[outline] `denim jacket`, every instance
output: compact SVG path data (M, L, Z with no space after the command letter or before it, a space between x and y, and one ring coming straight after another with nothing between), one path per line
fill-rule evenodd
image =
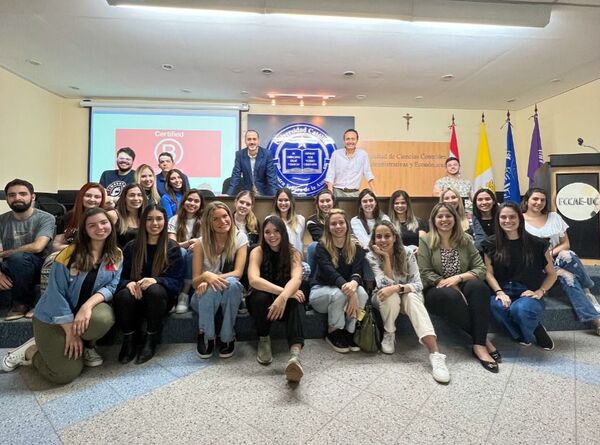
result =
M82 285L88 272L83 272L67 267L76 246L71 245L59 253L52 265L47 289L41 297L33 312L36 319L49 324L67 324L73 322L74 318L73 310L77 305ZM111 300L118 284L123 264L115 264L103 260L99 267L98 273L91 293L99 293L103 295L105 303Z

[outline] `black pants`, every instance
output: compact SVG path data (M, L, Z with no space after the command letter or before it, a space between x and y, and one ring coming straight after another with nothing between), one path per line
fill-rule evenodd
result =
M466 303L459 291L453 288L440 288L432 287L425 291L425 305L429 312L442 317L457 325L471 336L475 345L485 345L490 319L490 308L489 297L491 293L487 285L479 279L475 279L462 284L460 288L466 299Z
M267 319L268 309L277 297L277 295L259 291L253 291L246 299L246 303L250 314L254 318L257 329L258 337L269 336L272 321ZM285 321L286 325L286 335L289 346L296 344L304 345L303 321L305 314L305 310L303 305L293 298L288 298L286 305L281 321Z
M140 300L136 300L127 288L123 288L114 296L113 305L117 323L123 333L131 333L139 330L143 321L146 320L147 326L147 332L155 333L161 331L163 318L168 312L172 306L173 302L169 298L166 290L161 284L153 284L143 292L143 296Z

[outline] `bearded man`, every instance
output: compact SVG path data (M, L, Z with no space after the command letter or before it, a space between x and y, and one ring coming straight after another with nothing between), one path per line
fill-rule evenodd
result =
M6 317L7 321L20 319L30 313L35 301L35 286L39 281L41 267L45 257L49 252L55 231L55 219L53 215L33 207L35 196L33 185L27 181L20 179L14 179L5 186L6 199L11 211L0 215L0 298L10 298L11 308Z

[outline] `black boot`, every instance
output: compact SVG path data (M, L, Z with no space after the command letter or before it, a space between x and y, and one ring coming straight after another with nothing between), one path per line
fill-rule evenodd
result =
M135 358L136 354L135 336L134 333L123 334L123 341L121 349L119 353L118 359L120 363L125 364L131 362Z
M157 347L159 339L159 333L146 333L144 339L143 343L139 351L135 364L141 364L146 362L153 358L156 352Z

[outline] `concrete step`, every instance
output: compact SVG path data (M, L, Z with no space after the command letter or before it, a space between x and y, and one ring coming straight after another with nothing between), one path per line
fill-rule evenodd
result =
M584 323L577 321L570 303L557 284L546 298L546 310L542 321L548 330L582 330L591 328L591 323ZM165 321L163 336L163 343L188 343L196 341L197 329L197 317L195 313L189 312L185 314L171 314ZM2 320L8 309L2 308L0 312L0 348L8 348L18 346L32 336L32 325L30 320L23 319L10 322ZM324 338L327 328L327 316L310 310L306 314L304 328L306 338ZM256 339L256 332L253 319L247 314L237 316L236 327L236 335L239 340L247 340ZM407 317L401 315L397 321L397 333L402 334L414 335L414 331ZM587 266L595 285L592 291L597 297L600 293L600 267ZM438 336L453 329L446 321L436 316L431 317ZM274 323L272 331L272 337L285 337L284 323ZM102 342L110 344L118 341L118 331L114 328ZM494 322L490 328L490 332L502 332Z

